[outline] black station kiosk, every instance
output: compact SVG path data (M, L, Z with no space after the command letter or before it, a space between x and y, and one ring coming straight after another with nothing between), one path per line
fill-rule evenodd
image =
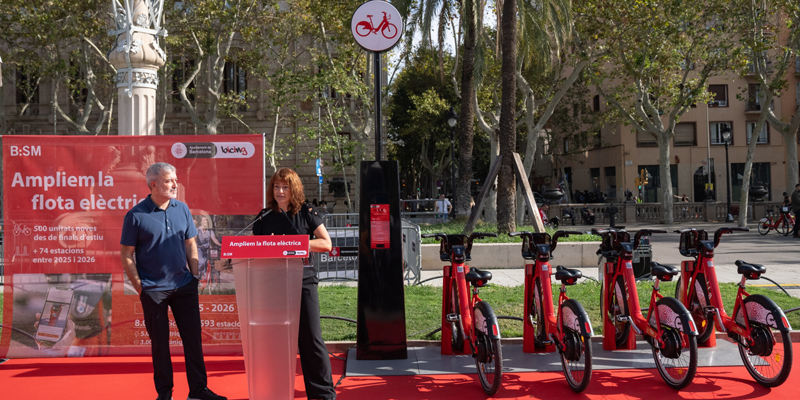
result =
M381 80L382 74L380 53L391 48L398 42L404 29L402 16L394 6L384 1L368 1L360 6L353 14L351 28L355 41L373 56L375 143L375 161L362 161L360 166L359 237L357 319L357 336L356 359L361 360L378 360L407 359L407 349L404 302L402 225L400 211L399 167L397 161L381 161ZM380 33L372 27L372 16L383 15L387 23Z
M362 161L360 170L361 178L360 196L357 330L357 343L356 356L357 360L374 360L407 359L407 350L404 299L402 232L400 209L398 163L394 161Z

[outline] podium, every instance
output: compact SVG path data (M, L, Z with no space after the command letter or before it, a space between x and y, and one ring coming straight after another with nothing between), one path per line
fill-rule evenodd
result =
M302 258L309 256L309 237L305 235L277 235L273 236L223 236L221 258L232 259L235 282L237 305L249 395L249 400L278 399L294 399L295 377L303 268Z

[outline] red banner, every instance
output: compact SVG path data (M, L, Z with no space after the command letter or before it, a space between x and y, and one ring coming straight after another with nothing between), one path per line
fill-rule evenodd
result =
M121 268L119 246L122 223L126 212L149 195L145 172L154 162L167 162L177 168L178 198L190 207L199 233L201 310L206 352L227 354L241 352L234 286L229 262L220 258L221 236L237 234L264 205L263 142L261 135L226 135L222 136L3 136L3 186L5 284L0 357L83 356L117 354L150 354L150 348L139 299ZM180 352L180 338L173 323L172 343Z

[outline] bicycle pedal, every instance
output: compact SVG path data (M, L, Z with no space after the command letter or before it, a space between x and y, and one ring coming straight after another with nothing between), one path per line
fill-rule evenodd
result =
M705 308L704 306L704 310L706 314L707 315L716 315L717 313L717 308L712 306L706 306Z
M546 346L553 345L555 342L551 340L544 340L546 341L542 341L541 344Z
M629 317L627 316L616 316L617 321L620 322L629 322Z
M446 319L449 322L457 322L460 320L460 316L458 314L452 313L454 314L447 314Z

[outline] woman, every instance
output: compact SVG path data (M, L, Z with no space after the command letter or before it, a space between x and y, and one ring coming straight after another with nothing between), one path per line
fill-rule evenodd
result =
M329 252L331 248L331 240L320 216L311 204L304 204L305 198L302 184L297 174L292 169L282 168L275 173L270 180L267 192L267 209L272 211L252 226L254 235L308 234L310 238L310 252ZM304 259L304 266L298 344L306 391L308 399L334 399L336 395L332 380L331 368L327 350L321 334L318 293L317 289L318 281L315 268L308 259Z

